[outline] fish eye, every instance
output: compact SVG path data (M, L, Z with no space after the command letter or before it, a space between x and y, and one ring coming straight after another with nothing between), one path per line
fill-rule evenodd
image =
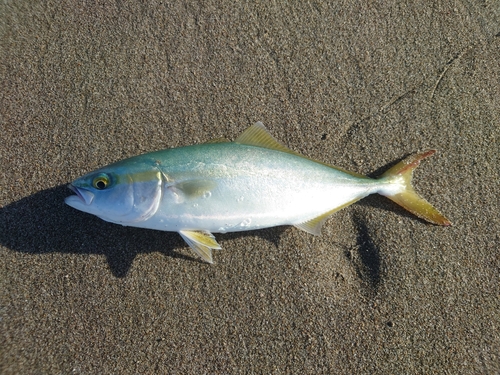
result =
M108 187L110 183L110 179L108 175L106 174L100 174L94 178L92 183L93 187L99 190L103 190L107 188Z

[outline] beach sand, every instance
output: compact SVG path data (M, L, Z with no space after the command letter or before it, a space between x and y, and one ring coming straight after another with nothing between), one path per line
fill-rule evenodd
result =
M500 372L500 218L500 145L500 9L497 2L444 1L438 5L409 1L388 4L350 0L345 2L239 3L231 1L181 2L133 2L27 1L3 2L0 6L0 109L1 113L0 154L0 374L253 374L422 374L457 373L492 374ZM380 196L371 196L335 214L326 223L320 238L291 227L216 236L223 249L215 253L213 266L199 261L177 234L121 227L77 211L62 203L71 192L65 186L78 176L119 159L154 150L204 142L214 138L234 139L255 121L262 121L276 139L299 153L356 172L376 176L410 153L434 147L439 152L416 169L414 187L454 223L448 228L427 224Z

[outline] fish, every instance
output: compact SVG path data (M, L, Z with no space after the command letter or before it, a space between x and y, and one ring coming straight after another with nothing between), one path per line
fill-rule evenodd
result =
M378 178L372 178L306 157L288 148L273 138L261 122L256 122L232 142L226 139L218 139L205 143L151 152L121 160L80 177L67 186L75 193L65 198L65 203L73 208L96 216L108 222L134 227L179 233L192 250L206 262L213 263L212 250L222 249L212 234L256 230L277 226L290 225L314 235L320 235L325 220L336 212L371 194L377 193L387 197L421 219L437 225L450 226L451 222L415 191L412 185L412 173L422 160L434 154L434 149L411 155L393 166Z

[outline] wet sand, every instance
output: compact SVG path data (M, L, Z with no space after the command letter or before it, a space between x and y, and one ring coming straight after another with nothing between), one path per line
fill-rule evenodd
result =
M0 116L1 196L0 208L0 373L4 374L261 373L318 374L500 373L499 252L500 12L493 3L447 2L432 6L408 1L394 6L361 2L259 5L225 2L130 4L123 2L17 2L0 5ZM221 137L233 139L255 121L262 121L279 141L304 155L374 177L408 154L433 147L439 151L415 172L415 188L454 222L451 228L434 226L417 219L383 197L372 196L333 215L318 238L289 226L244 233L216 235L223 249L215 253L213 266L197 260L177 234L114 226L64 205L64 198L72 193L65 186L74 178L113 161L152 150L198 143Z

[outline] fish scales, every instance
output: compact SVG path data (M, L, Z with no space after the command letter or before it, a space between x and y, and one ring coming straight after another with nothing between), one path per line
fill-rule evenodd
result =
M212 250L221 248L212 233L253 230L282 225L293 225L312 234L319 234L323 223L331 214L373 193L385 195L418 216L435 224L450 225L449 220L415 192L411 184L412 172L422 159L433 154L435 150L413 155L397 164L378 179L373 179L307 158L278 143L260 122L251 127L233 142L221 141L151 152L120 161L92 172L72 182L69 186L76 194L66 198L66 203L74 208L97 216L107 221L124 225L158 230L178 232L195 252L208 262L212 263Z

